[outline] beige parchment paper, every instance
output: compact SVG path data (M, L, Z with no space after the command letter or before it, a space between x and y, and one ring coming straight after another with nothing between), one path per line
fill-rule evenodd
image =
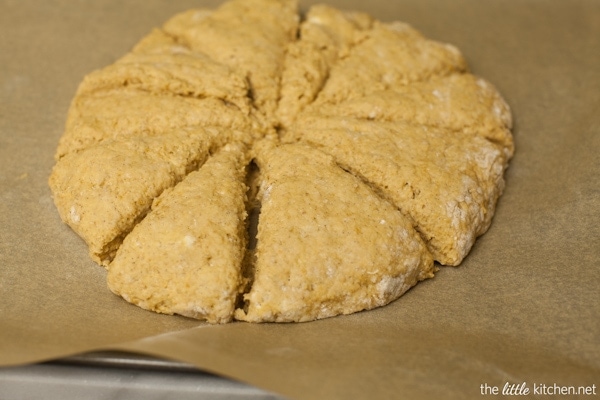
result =
M473 72L493 82L512 106L515 122L516 154L507 173L507 186L491 228L477 243L460 268L442 268L434 279L421 283L387 308L309 323L211 326L190 319L153 314L129 305L106 290L105 271L89 260L84 243L59 219L46 184L71 97L84 74L114 62L148 31L176 12L195 7L216 7L217 1L105 0L90 2L60 0L0 0L0 367L32 363L92 350L113 349L143 353L178 360L297 399L330 398L472 398L480 396L481 384L501 387L506 383L600 386L600 3L596 1L412 0L328 1L339 8L364 10L383 20L405 20L431 38L456 44L464 53ZM304 9L313 2L300 2Z

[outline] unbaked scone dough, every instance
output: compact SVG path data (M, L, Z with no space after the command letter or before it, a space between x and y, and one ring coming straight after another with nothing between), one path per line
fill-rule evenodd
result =
M469 251L477 236L483 233L489 226L496 201L503 187L502 177L506 158L503 152L495 145L480 137L456 135L439 129L420 125L347 119L338 117L320 121L298 131L301 140L334 156L341 166L368 182L402 211L413 219L416 229L421 233L436 261L446 265L458 265Z
M232 0L213 10L188 10L169 19L161 28L154 29L129 52L113 64L88 75L80 85L70 107L65 130L56 152L56 163L49 181L60 217L87 242L92 259L107 268L110 289L140 307L167 314L180 314L218 324L231 321L306 321L378 307L393 301L422 279L432 277L437 265L459 265L477 238L488 229L504 185L504 172L514 152L510 109L491 83L470 73L463 56L454 46L430 40L403 22L383 23L363 13L338 10L326 5L314 5L301 17L295 0Z
M245 152L242 147L228 145L208 161L197 171L192 172L178 185L168 190L155 200L150 214L133 229L117 252L108 272L108 285L112 291L142 308L168 314L178 314L206 320L212 323L222 323L231 321L238 293L242 288L242 263L246 245L245 224L246 217L245 196L247 189L245 183Z
M357 178L336 165L332 157L306 145L291 144L258 151L257 161L262 173L259 196L262 205L258 227L255 271L252 289L244 296L245 306L236 312L236 318L252 322L269 321L279 322L304 321L351 313L384 305L397 298L420 280L433 277L433 261L423 242L406 217Z
M205 161L208 156L211 145L210 135L204 130L187 132L182 130L159 136L136 137L108 140L79 152L70 153L59 160L53 170L49 182L54 195L54 200L63 220L73 228L88 244L91 256L94 261L107 266L124 238L149 210L153 200L165 190L176 184Z

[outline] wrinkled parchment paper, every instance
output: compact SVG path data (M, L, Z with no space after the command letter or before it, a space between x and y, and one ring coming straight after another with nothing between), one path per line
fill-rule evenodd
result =
M421 283L391 305L368 312L309 323L211 326L190 319L148 313L112 295L105 286L105 271L90 261L85 244L60 220L51 199L47 181L70 101L83 75L115 61L152 28L175 13L193 7L215 8L217 1L105 0L90 2L66 1L0 0L0 366L38 362L92 350L111 349L139 352L181 361L294 398L473 398L510 384L525 384L533 394L536 385L585 386L600 385L600 7L599 1L514 1L373 0L369 2L332 0L328 3L340 8L364 10L385 21L405 20L429 37L457 45L465 55L473 72L493 82L512 107L515 123L516 154L507 173L507 186L491 228L477 243L460 268L442 268L434 279ZM313 2L300 2L304 10Z

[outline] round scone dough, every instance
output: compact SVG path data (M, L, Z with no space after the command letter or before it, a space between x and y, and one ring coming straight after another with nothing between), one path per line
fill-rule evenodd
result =
M56 164L48 181L61 219L85 240L93 260L107 268L110 290L144 309L220 323L236 320L263 322L307 321L361 311L390 303L422 279L431 278L438 265L460 265L478 237L488 230L504 185L504 173L514 152L510 109L491 83L470 73L463 56L455 46L429 40L405 22L382 23L363 13L339 10L326 5L314 5L301 17L295 0L230 0L214 10L193 9L177 15L150 33L116 63L89 74L80 85L70 107L65 130L56 152Z

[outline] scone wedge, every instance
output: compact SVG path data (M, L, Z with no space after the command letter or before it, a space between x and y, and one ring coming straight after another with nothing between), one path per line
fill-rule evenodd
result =
M412 220L424 239L435 260L445 265L458 265L470 250L476 238L488 229L495 209L496 202L504 187L503 173L507 163L507 158L502 148L479 136L456 135L443 130L405 123L379 122L340 118L329 118L307 129L302 129L298 134L301 140L333 156L338 163L368 183L397 206L402 212Z
M79 152L73 152L61 158L55 166L49 179L49 184L53 192L54 201L63 221L82 237L88 245L91 258L98 263L106 267L110 262L123 239L131 230L147 213L154 199L167 189L175 185L185 177L188 173L204 163L215 140L212 133L206 130L182 130L158 136L121 138L107 141Z
M108 285L113 292L139 307L161 313L182 315L205 320L211 323L227 323L232 318L236 300L243 283L241 269L247 240L245 232L245 152L242 146L228 145L208 161L197 171L191 173L179 185L163 194L154 202L152 210L146 218L138 224L124 241L108 271Z
M365 184L335 164L332 157L304 145L286 145L278 147L262 147L257 158L262 177L260 190L261 210L258 226L254 280L250 291L244 296L245 308L236 310L236 319L254 322L301 322L370 309L387 304L400 296L420 280L433 276L433 259L409 221L392 205L379 197Z

